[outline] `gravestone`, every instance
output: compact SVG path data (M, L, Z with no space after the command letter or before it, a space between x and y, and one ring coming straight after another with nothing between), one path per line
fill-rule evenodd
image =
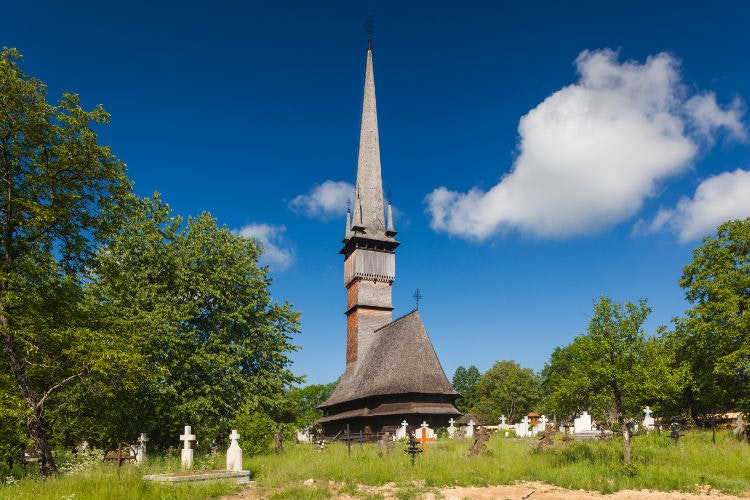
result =
M146 443L150 440L145 433L141 433L138 439L139 444L137 445L136 450L135 459L136 463L140 463L144 461L146 457Z
M489 437L489 434L485 428L480 427L472 444L467 451L465 455L467 457L479 455L483 450Z
M531 432L531 436L535 436L542 432L546 431L546 426L549 420L548 419L545 415L542 415L539 419L537 424L532 427Z
M733 431L736 436L742 436L745 431L745 429L747 425L745 421L744 422L743 414L739 413L736 420L735 425L734 431Z
M448 434L450 438L454 438L456 434L457 430L457 429L454 424L455 424L455 420L451 417L449 420L449 427L447 428Z
M464 437L468 438L472 438L474 435L474 426L476 425L473 419L472 419L463 427L464 433Z
M393 440L392 435L388 432L384 432L383 435L378 442L378 452L379 456L382 456L390 454L390 451L394 448L395 444Z
M425 455L427 447L427 442L436 441L436 437L434 437L434 431L432 437L428 436L428 431L432 431L431 430L424 421L421 427L422 428L418 431L420 436L421 437L415 438L416 441L421 443L422 449L422 454Z
M528 416L524 416L521 422L514 424L514 429L518 437L530 437L531 433L529 430L530 419Z
M406 420L402 421L401 426L397 429L396 434L396 439L406 439L407 437L407 430L408 424Z
M191 426L185 426L184 430L184 434L180 436L180 440L184 442L184 447L181 451L181 463L183 469L191 469L193 462L193 450L191 446L190 442L196 440L196 436L191 433Z
M238 443L240 436L235 429L229 436L231 443L227 451L226 464L226 469L229 471L242 471L242 451Z
M643 409L644 417L642 424L645 429L649 431L654 429L655 422L653 417L651 416L653 412L648 405Z
M574 420L574 431L576 434L588 432L592 431L592 425L591 416L585 410L581 415Z
M306 428L303 430L296 430L296 438L298 442L303 443L311 443L314 441L314 437L310 428Z
M426 422L425 420L421 425L421 429L424 429L426 433L426 437L429 438L436 438L436 436L435 431L431 428L430 428ZM423 431L417 431L420 433Z
M502 416L501 414L499 428L501 430L507 430L509 427L507 423L507 417L503 414Z

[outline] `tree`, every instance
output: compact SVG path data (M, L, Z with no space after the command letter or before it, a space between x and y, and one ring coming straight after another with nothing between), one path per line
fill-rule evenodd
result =
M471 365L468 369L462 366L457 367L452 378L452 384L455 390L463 396L456 402L456 407L463 412L468 412L474 401L473 393L472 389L476 383L480 380L481 374L475 365Z
M569 421L582 411L594 408L600 408L606 405L606 401L597 401L597 395L587 391L587 381L583 378L572 378L571 375L582 361L574 344L563 347L556 347L544 367L540 375L540 385L542 409L548 415L555 415Z
M125 166L105 147L99 145L91 124L106 124L110 118L101 106L85 112L77 95L63 94L57 105L48 104L45 84L20 70L21 55L14 48L0 51L0 339L4 356L0 373L10 375L24 406L23 419L38 454L41 473L48 476L57 470L50 447L51 426L44 413L52 406L54 397L73 382L92 373L97 362L94 358L105 352L118 360L117 352L98 340L80 319L81 288L78 274L89 260L96 245L116 225L115 209L131 189L125 175Z
M691 382L684 393L684 403L690 407L693 417L719 411L737 410L750 411L750 306L750 218L726 222L720 226L715 237L705 237L701 245L694 250L692 262L683 268L683 275L679 282L692 306L686 313L686 317L676 321L675 337L677 345L675 349L680 361L691 370Z
M520 415L524 415L533 410L538 401L539 393L539 380L531 368L521 368L515 361L499 361L486 371L472 389L474 400L470 410L482 423L497 422L503 413L511 423Z
M297 409L296 425L300 428L312 426L317 420L323 416L322 410L317 409L319 405L326 401L337 385L337 381L326 384L313 384L302 387L292 388L287 396L295 402Z
M156 446L170 444L186 422L201 430L204 436L217 436L225 431L240 408L261 408L280 422L290 421L289 404L283 393L299 379L290 372L287 354L297 348L291 344L291 336L299 331L298 315L288 303L279 304L273 301L270 291L271 279L267 268L257 265L262 249L256 240L235 235L206 214L184 220L171 214L169 207L156 197L138 200L121 229L99 253L93 264L86 291L91 302L108 311L97 326L131 339L138 345L147 367L135 391L125 386L119 392L105 391L86 406L91 413L106 412L113 418L95 418L99 422L115 422L128 426L113 430L135 436L139 432L148 432ZM128 422L120 422L119 414L128 416ZM135 400L139 412L130 411ZM83 397L78 406L87 402Z
M639 412L643 405L666 398L673 389L679 375L670 369L671 359L659 338L647 336L642 328L651 310L644 298L637 304L626 302L622 304L613 302L609 297L601 297L594 303L594 311L586 333L575 338L562 354L570 371L567 379L559 378L555 389L562 395L575 398L575 394L579 393L578 406L593 401L600 407L594 409L602 412L611 409L623 436L624 463L631 463L630 433L626 423L626 415Z

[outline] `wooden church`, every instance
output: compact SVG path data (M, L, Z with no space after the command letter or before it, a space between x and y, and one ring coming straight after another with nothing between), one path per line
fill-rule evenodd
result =
M392 319L392 285L395 279L395 251L400 243L396 241L390 202L386 214L383 193L371 44L368 42L356 183L352 210L347 212L346 231L341 252L344 256L344 282L347 292L346 368L331 396L319 407L325 415L318 421L325 435L335 435L349 425L350 432L366 431L379 432L386 426L397 426L404 420L414 427L425 421L433 428L447 426L449 418L461 415L453 404L459 396L448 380L438 359L418 311L413 311L397 319Z

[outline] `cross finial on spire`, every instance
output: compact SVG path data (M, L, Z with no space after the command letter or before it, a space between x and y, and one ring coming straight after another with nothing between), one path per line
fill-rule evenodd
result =
M419 307L419 303L423 296L422 295L419 289L417 288L412 296L415 300L416 304L416 308L418 311Z
M366 25L365 25L367 30L368 38L368 50L371 50L371 46L373 30L373 25L372 14L368 14L368 17Z

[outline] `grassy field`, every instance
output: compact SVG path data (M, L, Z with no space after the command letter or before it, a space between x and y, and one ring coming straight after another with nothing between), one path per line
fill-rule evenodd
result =
M245 468L252 471L258 490L271 498L327 498L331 495L327 486L329 481L337 482L339 492L353 494L357 485L380 485L394 482L400 490L399 498L415 498L423 491L446 486L480 486L511 483L518 480L538 480L566 488L595 490L606 493L624 489L641 489L695 491L697 485L707 485L727 493L738 495L750 490L750 446L737 441L730 432L717 432L715 445L710 432L693 431L685 433L676 446L665 434L638 435L633 442L633 464L623 467L621 442L617 440L581 443L556 441L555 445L540 451L535 440L510 439L495 435L488 443L485 452L477 457L465 458L470 441L443 441L432 443L426 456L419 456L413 467L403 444L398 442L390 454L380 457L376 445L354 445L350 456L345 445L336 442L320 452L312 445L286 445L284 454L244 458ZM109 499L132 498L176 499L214 498L239 490L235 484L224 482L175 486L149 483L140 478L145 474L179 470L179 460L156 457L139 466L128 464L119 471L110 464L93 463L58 477L45 480L29 478L0 486L0 498ZM198 468L223 468L224 456L200 457L195 461ZM314 478L315 486L302 486L302 481Z

